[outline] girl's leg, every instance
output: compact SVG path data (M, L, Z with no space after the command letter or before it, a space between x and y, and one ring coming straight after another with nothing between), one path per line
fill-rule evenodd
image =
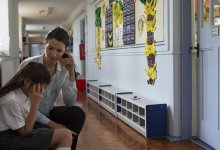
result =
M77 135L73 135L73 138L71 150L76 150L76 148L78 136L79 135L85 121L85 112L80 107L76 106L69 107L65 106L58 106L60 107L55 107L50 111L50 115L49 118L57 123L61 124L65 126L69 129L77 133Z
M63 128L59 128L61 129L54 129L54 132L51 144L51 148L59 148L59 150L69 150L71 149L72 141L72 135L70 130Z

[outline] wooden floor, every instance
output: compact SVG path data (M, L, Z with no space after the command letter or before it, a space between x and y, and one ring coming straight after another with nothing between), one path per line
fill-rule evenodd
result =
M96 103L87 97L85 92L79 92L77 101L81 103L86 113L86 120L78 141L77 150L202 150L204 149L195 144L190 141L171 142L165 138L155 139L146 139L141 135L137 132L116 118Z

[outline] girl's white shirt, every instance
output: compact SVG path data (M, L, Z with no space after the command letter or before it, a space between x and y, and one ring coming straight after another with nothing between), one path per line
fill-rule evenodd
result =
M29 98L25 95L21 89L17 89L8 93L4 96L0 98L0 131L3 131L9 129L15 130L20 128L24 126L25 124L25 120L30 110L30 102Z

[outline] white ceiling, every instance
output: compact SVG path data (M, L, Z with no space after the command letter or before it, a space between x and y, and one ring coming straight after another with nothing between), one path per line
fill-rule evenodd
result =
M23 25L26 24L25 29L29 37L33 37L44 36L47 32L53 28L62 24L70 15L77 7L83 0L19 0L19 4L18 8L19 10L19 14L23 19Z

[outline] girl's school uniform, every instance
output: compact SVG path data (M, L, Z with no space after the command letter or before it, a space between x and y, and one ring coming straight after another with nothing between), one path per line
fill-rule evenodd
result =
M21 89L17 89L8 93L4 96L0 98L0 150L47 150L50 146L52 140L53 134L53 129L45 128L33 129L31 133L27 136L23 137L18 134L16 130L24 126L25 126L25 121L30 109L30 102L29 98L25 95Z

